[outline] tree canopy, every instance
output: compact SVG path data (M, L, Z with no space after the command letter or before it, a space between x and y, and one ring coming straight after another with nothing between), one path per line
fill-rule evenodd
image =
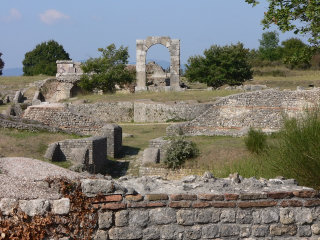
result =
M315 45L320 45L320 4L319 0L268 0L269 4L268 9L263 18L262 22L265 28L269 28L273 24L277 25L280 30L284 32L289 31L294 31L294 33L307 34L309 35L309 42ZM260 2L257 0L244 0L248 3L254 6Z
M279 35L276 31L272 31L270 32L266 32L262 34L262 39L258 41L260 41L260 45L259 49L260 57L264 60L274 61L280 59L281 57L279 46Z
M225 84L234 85L238 85L247 80L251 79L252 77L251 65L249 63L249 50L244 48L243 43L239 43L235 45L220 46L214 45L204 51L204 56L194 56L189 58L186 67L186 71L185 75L189 81L205 83L209 86L217 88Z
M57 70L56 61L59 60L70 60L69 55L64 49L62 45L51 39L50 41L39 44L35 47L35 49L25 54L25 58L23 61L23 69L24 75L29 76L43 74L52 76L56 74Z
M4 64L5 66L3 59L2 61L1 56L3 55L0 51L0 77L2 75L2 71L4 67Z
M122 85L123 84L132 82L135 78L135 74L127 69L126 65L128 62L129 55L127 47L120 46L118 50L115 45L116 44L111 44L104 49L99 47L98 51L103 55L97 58L91 58L86 61L82 66L84 73L81 79L80 83L80 87L86 90L91 91L96 88L105 92L114 92L116 84Z

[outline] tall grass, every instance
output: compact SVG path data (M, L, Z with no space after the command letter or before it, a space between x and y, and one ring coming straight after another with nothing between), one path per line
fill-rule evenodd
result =
M249 129L248 135L245 139L245 143L247 148L250 152L258 154L262 152L266 147L266 140L267 138L265 134L260 130L256 130L252 128Z

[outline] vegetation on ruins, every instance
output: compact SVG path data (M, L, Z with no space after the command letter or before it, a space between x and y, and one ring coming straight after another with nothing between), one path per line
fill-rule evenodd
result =
M170 146L167 151L166 158L163 162L170 168L175 169L179 167L188 159L190 159L196 157L199 153L199 151L196 145L192 141L188 140L187 140L183 137L178 137L174 139L173 139Z
M95 89L103 90L105 92L115 92L115 85L121 85L133 82L136 74L126 68L126 64L128 63L129 54L128 51L128 47L120 46L117 50L115 44L111 44L104 49L100 47L98 50L101 54L101 56L97 58L91 58L86 61L82 66L84 73L81 79L79 86L87 91L91 91Z
M266 147L266 140L267 138L265 134L260 130L256 130L252 128L250 128L250 129L247 136L244 141L247 148L250 152L258 154L262 152Z
M280 30L284 32L293 30L297 34L307 34L310 36L308 41L314 45L319 45L320 41L320 7L319 0L302 0L298 1L290 0L282 1L284 0L269 0L268 10L266 11L262 22L265 28L269 28L271 24L275 24ZM254 6L260 2L257 0L244 0L248 3Z
M53 40L49 40L51 41L39 43L32 51L26 53L23 62L23 71L25 76L32 76L42 74L52 76L56 75L57 69L56 61L61 59L66 60L70 60L69 55L59 43Z
M245 81L251 79L253 73L251 69L251 65L249 63L249 50L245 48L242 43L239 43L235 45L218 46L214 45L204 51L204 56L193 56L188 59L188 63L186 66L186 71L185 75L188 80L192 82L196 82L205 83L209 86L216 88L221 86L225 84L234 85L240 85Z
M4 62L1 58L2 54L3 55L0 51L0 77L2 75L2 71L4 67Z

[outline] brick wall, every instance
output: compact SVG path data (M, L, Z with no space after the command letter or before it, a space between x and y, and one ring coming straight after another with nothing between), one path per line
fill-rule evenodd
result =
M2 235L8 238L13 223L9 221L20 213L24 213L25 217L15 219L22 221L21 225L28 223L42 224L41 218L47 219L46 223L39 229L48 228L40 239L65 239L69 238L76 239L171 239L318 239L320 235L320 203L319 192L312 190L296 190L281 192L251 192L237 193L233 192L217 194L208 193L186 194L146 194L142 195L126 190L112 181L103 179L83 179L81 182L82 194L73 195L70 191L63 199L50 200L38 199L30 200L0 199L0 208L2 215L0 222L1 226L6 223L7 228L0 228ZM85 226L90 235L85 237L81 235L81 225ZM37 229L33 224L30 228ZM75 216L83 216L83 222L80 217Z

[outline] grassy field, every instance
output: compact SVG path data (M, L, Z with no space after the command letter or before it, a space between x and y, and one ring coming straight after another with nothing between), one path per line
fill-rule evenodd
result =
M34 132L24 131L13 129L6 129L0 128L0 156L5 157L25 157L38 159L43 160L45 159L43 157L49 144L58 141L67 139L78 138L77 136L60 133L38 132ZM57 164L63 167L67 167L71 164L67 162L57 163Z
M7 76L9 77L4 76L0 76L0 86L5 86L5 89L8 90L18 90L24 88L26 88L28 84L32 83L36 81L43 80L47 78L49 78L49 76L41 75L37 75L39 76ZM1 91L1 87L0 89Z

